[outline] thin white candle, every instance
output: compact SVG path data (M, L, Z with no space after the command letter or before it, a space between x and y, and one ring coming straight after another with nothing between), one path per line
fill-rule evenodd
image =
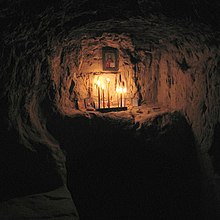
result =
M119 89L120 97L120 107L122 107L122 94L123 90L121 86Z
M99 80L97 81L98 91L98 108L100 108L100 89L101 81Z
M108 78L106 79L107 83L107 97L108 101L107 102L108 108L110 108L110 93L109 89L110 85L110 79Z
M105 102L104 93L104 89L105 87L103 83L102 85L102 98L103 104L103 108L105 108Z

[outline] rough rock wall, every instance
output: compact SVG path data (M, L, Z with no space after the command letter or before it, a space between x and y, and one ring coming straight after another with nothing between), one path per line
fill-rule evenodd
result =
M49 51L52 36L47 31L48 24L47 21L48 14L44 14L35 20L25 17L19 17L7 10L3 13L5 16L3 27L8 28L1 34L1 123L1 151L1 160L5 165L5 169L1 170L1 179L6 180L1 182L2 195L2 199L8 199L8 197L18 196L29 193L35 193L53 189L63 184L66 178L65 157L59 145L58 141L51 136L46 127L46 120L44 115L45 109L44 101L48 96L50 84L50 77L48 57L48 49Z
M219 122L219 105L220 101L219 97L220 91L219 84L220 80L219 71L219 41L217 35L212 35L207 31L201 27L192 27L179 29L175 35L163 36L159 39L155 49L140 54L143 61L138 63L140 78L144 88L142 92L145 102L154 102L172 109L180 110L184 114L192 128L198 145L201 151L201 156L206 158L202 161L209 161L208 154L214 140L215 127ZM210 169L210 163L207 163L205 168ZM155 48L155 43L151 45Z
M205 33L201 35L192 34L191 38L182 34L181 39L176 39L174 45L167 44L165 49L164 49L159 52L161 57L159 61L160 71L160 76L158 82L158 102L175 109L180 109L185 115L192 127L198 142L202 149L207 152L212 143L213 129L219 118L219 102L220 104L219 95L219 83L220 79L219 74L219 54L218 43L215 39L211 39Z

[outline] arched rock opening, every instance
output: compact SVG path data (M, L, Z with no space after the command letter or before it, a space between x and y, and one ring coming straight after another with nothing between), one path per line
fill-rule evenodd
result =
M142 117L136 113L122 113L91 114L90 117L80 115L70 118L49 121L49 125L48 129L52 131L53 135L59 139L61 144L66 147L67 155L67 167L68 173L67 184L72 194L81 219L95 218L110 219L117 218L121 219L126 218L150 218L154 219L162 217L169 218L173 217L181 219L190 218L199 218L208 214L207 209L203 210L201 171L193 135L189 126L183 116L177 112L163 113L159 113L151 112L146 118ZM211 211L213 217L217 213L213 207L208 210ZM62 132L52 129L61 125L60 129L67 132Z

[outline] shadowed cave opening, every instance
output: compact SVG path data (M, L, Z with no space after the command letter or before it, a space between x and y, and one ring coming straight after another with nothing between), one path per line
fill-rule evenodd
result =
M114 122L98 117L94 117L89 120L83 117L65 118L49 121L48 128L55 136L60 139L63 146L65 146L67 158L67 169L68 173L67 184L73 198L81 219L128 219L135 218L139 219L146 218L154 219L163 218L190 219L201 218L203 214L201 196L201 172L193 136L190 127L185 120L179 113L175 113L176 121L161 128L157 127L156 122L161 120L160 116L154 120L153 126L147 127L146 133L138 132L134 129L120 129L120 122ZM58 127L63 131L62 135L53 128Z

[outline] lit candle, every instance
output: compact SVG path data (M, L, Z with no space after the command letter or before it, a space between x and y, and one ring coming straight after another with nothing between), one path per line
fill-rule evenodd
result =
M102 84L102 98L103 104L103 108L105 108L105 104L104 93L104 84Z
M119 89L120 95L120 107L122 107L122 94L123 90L121 86Z
M100 89L101 81L99 80L97 81L98 91L98 107L100 110Z
M107 83L107 97L108 101L107 102L108 108L110 108L110 96L109 92L110 80L109 78L106 79Z

